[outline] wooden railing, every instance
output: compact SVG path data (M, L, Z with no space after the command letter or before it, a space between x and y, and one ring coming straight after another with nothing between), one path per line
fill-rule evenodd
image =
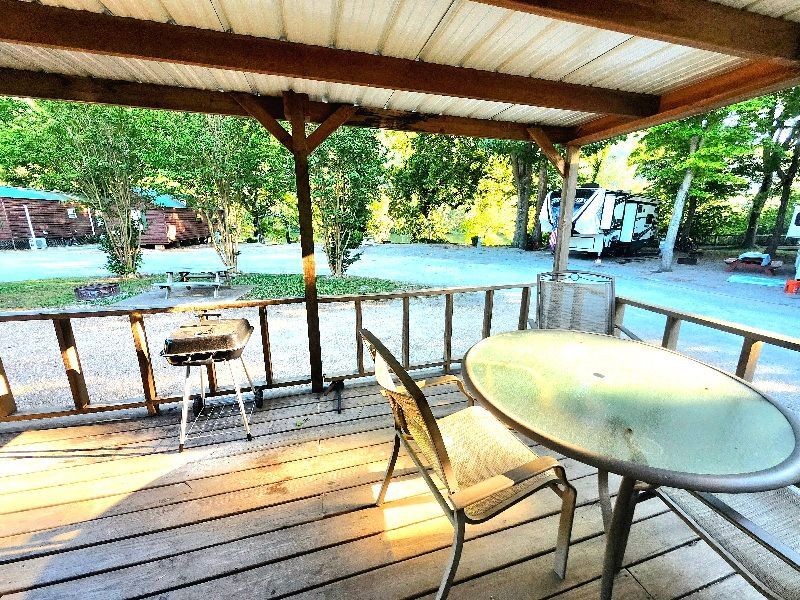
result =
M0 323L28 321L52 321L75 408L55 411L17 413L13 392L6 376L0 355L0 422L29 420L135 408L146 408L149 414L156 414L161 404L180 401L180 396L159 396L146 331L145 316L150 315L258 308L265 379L256 383L257 387L266 389L310 384L310 378L277 381L274 374L269 327L269 307L303 304L304 298L223 302L172 307L106 308L71 310L27 311L0 313ZM401 347L402 364L410 370L441 367L448 373L461 359L452 355L452 344L454 297L459 294L485 293L482 332L484 338L490 334L492 321L494 292L501 290L522 289L518 325L521 330L526 327L530 304L531 288L535 283L477 287L445 288L347 296L324 296L319 298L320 305L349 303L353 304L355 312L356 363L353 371L328 375L327 379L349 379L373 375L365 366L363 347L357 335L363 324L363 306L365 302L375 302L401 300L403 313L402 320ZM91 403L71 321L78 319L109 317L128 317L141 378L143 400L112 404L95 404ZM415 298L443 296L445 300L443 348L442 360L438 361L412 364L410 348L410 299ZM212 365L208 370L210 396L233 394L233 389L217 387L216 373Z
M180 396L159 396L145 324L148 315L257 308L261 338L265 379L256 383L258 388L274 388L310 384L310 378L277 380L274 373L269 326L269 307L304 304L303 298L240 301L170 307L106 308L58 311L0 312L0 323L27 321L52 321L75 408L48 412L17 413L13 393L0 358L0 421L18 421L125 409L146 408L149 414L156 414L161 404L180 401ZM326 296L318 298L321 305L351 303L355 312L355 365L352 371L327 375L328 379L349 379L373 375L365 366L363 347L357 334L363 325L364 303L401 300L402 305L401 362L408 369L440 368L449 373L463 358L453 355L453 339L454 299L458 294L484 293L481 337L488 337L491 333L496 291L520 290L520 303L517 324L518 329L525 329L531 307L531 288L535 287L534 283L492 286L448 288L347 296ZM111 404L93 404L90 398L72 325L74 319L128 317L140 374L143 400ZM722 320L679 311L619 296L616 301L616 322L623 325L626 307L633 307L666 317L661 346L676 349L682 323L687 322L742 337L742 345L735 374L747 380L752 380L763 345L767 344L800 352L800 339L757 329ZM410 335L411 323L411 299L444 296L442 359L432 362L412 363ZM232 394L232 389L218 387L213 367L208 371L210 396Z
M690 323L742 337L741 349L735 372L737 376L748 381L752 381L764 343L800 353L800 338L793 337L758 329L727 321L680 311L623 297L617 297L615 319L618 324L624 323L626 305L657 314L664 315L666 319L661 344L665 348L676 350L682 322Z

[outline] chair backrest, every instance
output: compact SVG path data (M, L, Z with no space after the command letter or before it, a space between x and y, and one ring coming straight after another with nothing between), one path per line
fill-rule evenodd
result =
M561 271L538 274L537 283L537 320L539 329L564 329L612 335L614 331L615 293L614 278L605 275L579 271Z
M389 402L393 412L396 428L403 434L410 436L419 447L425 457L432 463L432 467L452 492L455 488L450 485L455 483L449 459L440 431L423 392L398 361L377 337L365 328L359 331L374 361L376 378ZM399 381L400 387L395 383L395 378Z

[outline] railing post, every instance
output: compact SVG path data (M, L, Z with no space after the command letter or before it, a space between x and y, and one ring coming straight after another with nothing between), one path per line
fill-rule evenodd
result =
M757 363L759 359L763 342L749 338L744 338L741 351L736 370L736 375L741 378L747 381L752 381Z
M4 417L9 416L15 413L17 409L10 385L8 381L4 367L1 358L0 360L0 417Z
M360 300L354 300L355 310L355 333L357 362L357 367L359 375L365 375L364 356L364 346L360 334L363 325L362 304Z
M271 356L270 338L268 321L267 306L265 305L258 308L259 315L260 329L262 344L262 350L265 372L265 378L267 385L272 385L274 380Z
M518 329L523 330L527 329L527 323L530 307L530 298L531 288L529 287L522 288L520 312L519 314Z
M144 399L147 405L147 410L150 415L154 415L159 413L159 407L157 403L157 395L154 376L143 316L140 312L132 312L129 317L133 339L141 376Z
M615 298L614 313L614 337L621 337L621 332L618 326L624 325L624 319L626 304L619 299L620 298Z
M452 329L453 307L453 294L445 294L445 315L444 338L444 351L443 355L444 369L444 373L450 373L450 364L452 360Z
M682 322L679 318L671 316L667 316L662 341L662 347L672 350L676 350L681 324Z
M404 296L402 300L402 363L405 369L410 367L410 299L408 296Z
M76 409L81 410L89 403L89 397L71 323L70 319L61 318L52 320L66 372Z
M483 317L482 338L490 337L491 333L491 328L493 312L493 302L494 290L488 290L485 292L484 313Z

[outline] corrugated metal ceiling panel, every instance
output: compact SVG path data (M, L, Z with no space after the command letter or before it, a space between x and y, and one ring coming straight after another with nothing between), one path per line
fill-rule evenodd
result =
M789 20L800 21L800 3L796 0L710 0L715 2L736 8L744 9L753 12L770 16L784 18Z

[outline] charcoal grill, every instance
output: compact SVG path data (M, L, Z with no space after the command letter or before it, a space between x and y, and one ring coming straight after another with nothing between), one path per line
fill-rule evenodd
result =
M192 408L196 422L206 406L205 400L206 396L204 373L206 366L217 363L227 363L234 388L239 410L248 440L253 439L245 409L240 386L232 365L233 361L240 360L249 384L254 393L256 406L260 408L263 403L263 396L255 387L242 357L244 349L254 329L246 319L221 319L215 314L201 313L197 320L184 324L176 330L165 340L164 349L161 354L173 366L185 367L185 377L179 447L179 451L183 450L187 436L189 405L191 394L191 375L192 367L199 367L200 377L200 397L194 400Z

